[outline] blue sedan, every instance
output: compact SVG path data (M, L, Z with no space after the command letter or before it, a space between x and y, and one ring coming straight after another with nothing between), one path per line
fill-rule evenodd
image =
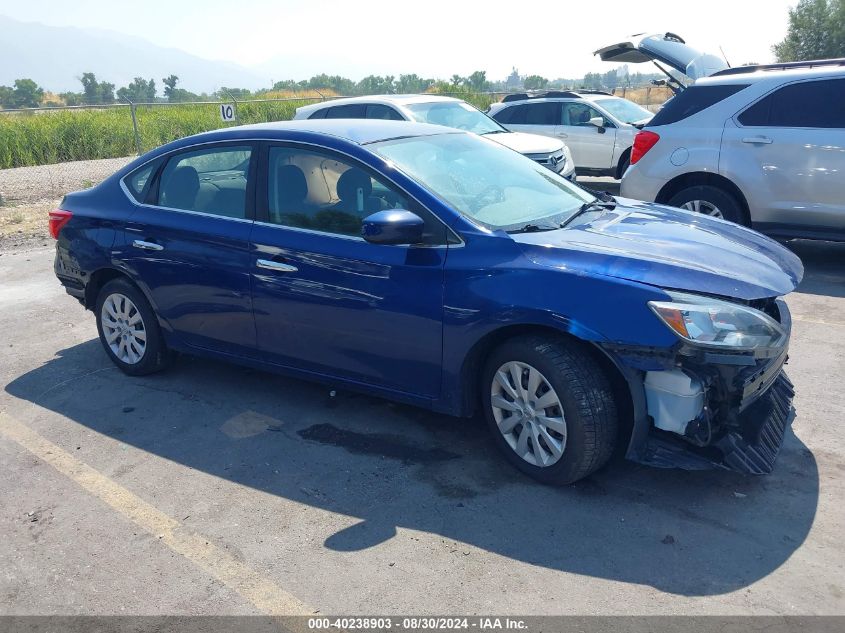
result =
M144 375L164 369L175 352L219 358L466 417L481 412L504 455L517 468L545 483L569 483L591 474L616 454L659 467L723 468L758 474L771 472L791 416L792 386L783 371L790 335L790 315L781 297L794 289L804 273L799 260L785 248L749 229L698 214L587 192L517 153L482 137L437 126L395 121L311 120L230 128L179 140L145 154L95 188L67 195L49 221L56 245L55 273L68 292L94 313L105 352L126 375Z

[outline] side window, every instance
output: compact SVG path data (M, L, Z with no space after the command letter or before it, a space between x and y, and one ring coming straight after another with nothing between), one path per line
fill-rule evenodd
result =
M426 243L445 243L446 228L426 210L413 203L399 191L375 177L367 170L332 155L298 148L271 147L268 156L268 196L267 205L269 223L349 236L360 236L363 219L375 212L396 208L408 209L423 217L426 223L425 233Z
M124 182L130 193L137 202L142 203L145 199L150 187L153 175L161 163L161 159L156 159L142 166L124 177Z
M314 119L322 119L326 118L328 108L322 108L317 110L308 117L309 120Z
M525 123L531 125L559 125L561 122L561 104L558 102L544 102L525 105L526 110Z
M523 105L513 106L507 107L494 114L493 118L500 123L505 124L524 124L526 114L527 106Z
M180 153L169 159L162 172L159 186L158 205L164 207L200 212L226 217L242 219L246 217L246 197L247 179L252 151L249 146L230 146Z
M397 120L405 120L394 108L381 104L370 104L366 106L366 118L369 119Z
M742 113L738 118L742 125L752 127L756 126L812 128L845 128L845 108L842 103L845 99L845 79L803 82L783 87L759 101Z
M325 118L330 119L351 119L366 118L366 104L346 104L348 105L335 106L328 109Z
M573 102L563 103L563 125L576 126L592 126L589 122L591 118L598 117L602 117L608 124L613 125L601 113L585 103Z

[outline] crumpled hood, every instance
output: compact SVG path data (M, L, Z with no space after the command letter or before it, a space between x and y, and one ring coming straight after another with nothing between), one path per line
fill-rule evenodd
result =
M563 146L563 142L550 137L534 134L515 132L501 133L491 134L486 137L520 153L527 154L533 154L550 153L562 150Z
M667 289L675 289L747 300L784 295L794 290L803 277L803 267L799 258L780 244L752 230L707 216L655 204L617 198L617 207L601 213L586 213L561 230L512 235L530 259L540 265L631 280Z

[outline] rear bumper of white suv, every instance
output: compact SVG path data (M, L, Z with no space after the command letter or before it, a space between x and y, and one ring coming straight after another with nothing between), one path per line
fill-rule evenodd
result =
M620 193L621 197L650 202L655 202L660 191L667 181L665 178L652 178L645 175L641 169L638 169L638 164L634 164L627 169L622 179L620 189Z

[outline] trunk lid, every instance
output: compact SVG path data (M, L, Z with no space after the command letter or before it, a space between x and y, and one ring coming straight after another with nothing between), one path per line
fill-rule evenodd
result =
M708 76L714 73L728 68L727 63L721 58L711 54L704 53L690 46L680 37L672 33L646 35L640 34L632 37L631 41L623 41L600 49L594 52L604 61L623 63L640 63L652 61L664 63L692 80Z

